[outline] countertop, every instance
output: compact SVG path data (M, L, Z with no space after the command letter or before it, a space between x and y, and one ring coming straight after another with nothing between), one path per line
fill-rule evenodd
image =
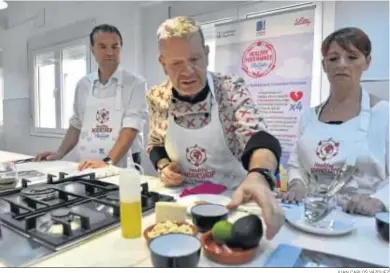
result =
M389 263L389 244L380 238L375 227L375 218L355 216L357 229L348 235L333 237L323 237L302 232L292 227L286 223L273 240L269 241L262 239L257 256L252 262L242 266L249 267L261 267L272 252L279 244L289 244L305 248L339 255L388 267ZM105 233L92 238L82 244L31 265L33 267L151 267L148 248L143 237L135 239L123 239L119 227ZM150 190L158 191L177 196L178 191L166 188L162 185L157 177L143 176L141 181L148 182ZM42 163L33 163L39 171L39 167L54 169L59 166L76 164L67 162L46 162ZM29 156L0 151L0 162L9 160L22 159ZM224 265L216 264L202 256L198 267L223 267ZM155 215L152 213L143 217L143 229L154 223ZM117 184L119 176L115 176L101 180Z

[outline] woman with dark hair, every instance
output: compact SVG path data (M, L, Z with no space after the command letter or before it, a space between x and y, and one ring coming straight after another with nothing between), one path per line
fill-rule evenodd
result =
M346 212L372 216L379 211L387 210L384 203L388 204L388 184L389 172L388 168L389 120L389 103L370 95L361 86L360 82L362 73L369 68L371 60L371 43L369 38L361 29L349 27L340 29L329 35L322 43L322 64L330 84L330 94L327 100L318 106L307 110L300 118L297 141L291 155L288 165L288 191L282 198L287 202L295 202L301 200L307 196L310 183L318 183L329 185L339 173L341 168L347 164L355 166L355 172L347 184L336 196L336 201Z

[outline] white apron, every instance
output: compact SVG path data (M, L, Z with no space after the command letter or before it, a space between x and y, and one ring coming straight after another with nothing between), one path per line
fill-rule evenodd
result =
M165 140L165 148L170 159L178 164L181 172L186 178L186 182L192 182L209 181L213 183L225 185L228 189L232 189L238 186L247 176L247 171L243 168L242 163L235 158L227 146L219 117L219 109L215 97L213 82L211 75L208 75L208 83L210 87L211 95L211 120L209 124L202 128L198 129L186 129L176 124L172 115L170 114L168 120L168 127Z
M122 94L123 85L122 80L122 73L120 73L117 82L115 97L103 98L98 98L93 95L94 84L91 85L86 103L84 117L78 145L80 160L90 159L101 160L106 157L114 145L122 128L123 109ZM115 165L119 167L127 168L127 153L123 158L118 161Z
M368 133L371 115L370 100L368 93L362 90L361 109L359 115L339 125L322 123L317 119L322 110L320 108L316 115L307 125L298 141L297 146L300 161L307 174L310 174L309 180L311 183L315 182L329 185L342 166L347 162L356 166L357 170L345 191L353 190L365 194L371 194L375 192L377 187L385 178L385 174L377 161L371 156L368 144Z

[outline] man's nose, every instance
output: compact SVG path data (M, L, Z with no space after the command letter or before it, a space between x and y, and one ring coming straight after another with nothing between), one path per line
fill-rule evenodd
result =
M195 66L194 64L190 62L186 62L184 66L183 73L187 75L192 75L195 71Z

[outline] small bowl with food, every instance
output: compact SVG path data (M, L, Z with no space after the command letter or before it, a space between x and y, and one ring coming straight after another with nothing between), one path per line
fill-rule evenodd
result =
M214 224L222 220L227 220L229 213L229 211L227 207L223 205L204 203L193 206L191 209L192 220L194 224L200 232L204 233L212 229Z
M211 230L203 234L200 239L202 244L202 248L205 256L211 260L221 264L234 265L245 264L251 261L255 257L261 239L263 234L263 228L261 219L255 215L248 215L237 220L233 223L226 220L223 220L216 223Z
M143 235L148 244L149 244L151 240L159 236L172 233L186 234L195 236L199 233L198 232L197 228L193 225L190 224L185 221L164 221L152 225L148 227L144 230Z

